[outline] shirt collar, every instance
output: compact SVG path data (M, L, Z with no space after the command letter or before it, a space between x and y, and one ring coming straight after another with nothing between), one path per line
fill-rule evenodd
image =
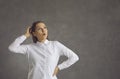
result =
M46 44L50 41L46 39L44 42L41 42L37 41L37 44Z

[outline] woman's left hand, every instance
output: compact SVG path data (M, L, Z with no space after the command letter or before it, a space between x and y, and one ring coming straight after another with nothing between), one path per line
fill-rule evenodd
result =
M59 70L58 66L57 66L54 71L53 76L57 75Z

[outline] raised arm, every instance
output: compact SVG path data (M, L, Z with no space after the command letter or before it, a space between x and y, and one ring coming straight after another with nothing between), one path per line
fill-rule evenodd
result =
M30 37L29 28L31 27L28 27L26 33L25 34L18 37L8 46L8 49L12 52L16 53L20 53L25 54L27 50L28 46L29 45L21 45L21 43L23 43L25 39L28 39L26 38Z

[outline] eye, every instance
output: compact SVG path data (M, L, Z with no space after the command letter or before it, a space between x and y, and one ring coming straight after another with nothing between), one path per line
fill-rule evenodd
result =
M41 28L36 29L39 30L41 30Z
M46 29L47 29L47 27L43 27Z

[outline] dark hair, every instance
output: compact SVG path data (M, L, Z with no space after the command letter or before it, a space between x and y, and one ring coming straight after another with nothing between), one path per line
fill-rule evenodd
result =
M29 30L32 36L33 42L36 43L38 41L37 36L36 38L33 34L34 31L35 33L36 25L39 23L46 23L43 21L37 21L33 22L31 27L30 30Z

